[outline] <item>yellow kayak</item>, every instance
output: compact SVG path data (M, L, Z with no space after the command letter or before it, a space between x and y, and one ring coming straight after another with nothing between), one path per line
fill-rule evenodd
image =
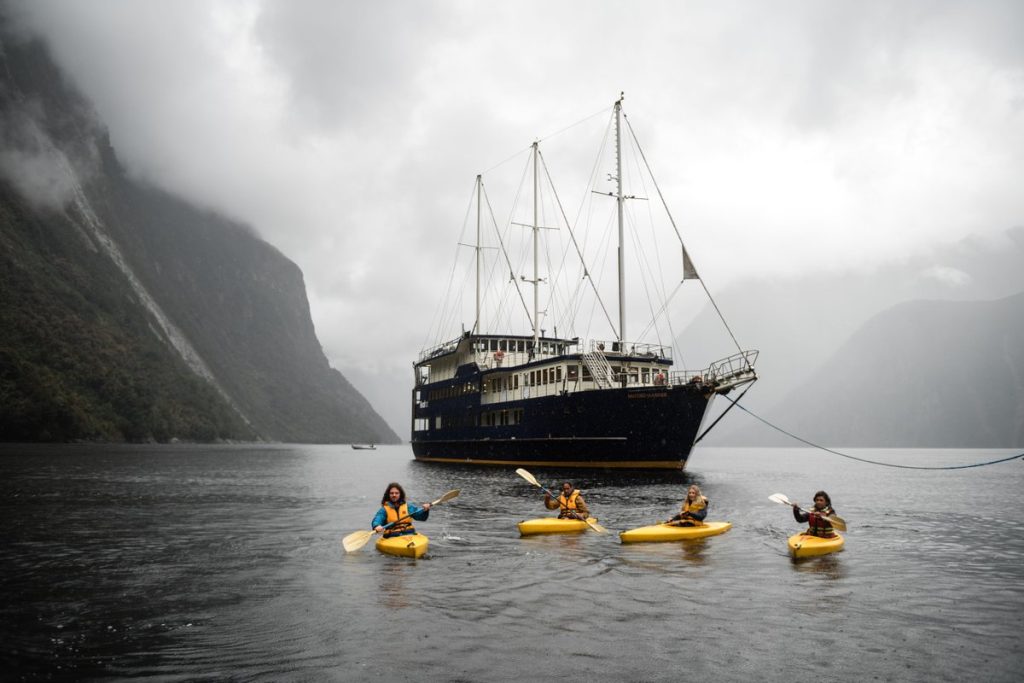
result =
M728 522L708 522L698 526L677 526L669 524L662 524L647 526L620 532L620 542L626 543L666 542L700 538L722 534L729 530L732 525Z
M555 517L546 517L518 522L517 526L522 536L545 534L576 533L585 531L590 528L586 521L571 519L562 519ZM591 517L587 519L591 523L597 523L597 518Z
M413 558L414 559L422 557L426 552L428 548L429 538L419 533L399 536L395 536L388 538L381 538L376 541L376 549L383 553L396 556Z
M791 557L800 558L824 555L841 550L844 544L844 538L838 534L831 538L824 538L803 533L793 534L788 539L788 546Z

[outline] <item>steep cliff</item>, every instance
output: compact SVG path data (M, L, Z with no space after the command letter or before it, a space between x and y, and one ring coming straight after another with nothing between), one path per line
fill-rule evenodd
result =
M327 361L314 332L300 268L247 228L130 178L122 168L94 111L62 77L39 42L17 36L6 22L0 25L0 394L0 440L52 440L91 439L166 440L259 439L302 442L399 441L397 437L361 395Z

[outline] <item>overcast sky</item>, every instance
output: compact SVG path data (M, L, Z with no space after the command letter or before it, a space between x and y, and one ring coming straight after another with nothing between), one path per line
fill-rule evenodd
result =
M1024 2L920 2L402 2L151 0L33 1L19 6L26 21L46 37L57 60L95 105L125 166L136 176L249 224L302 268L316 328L328 358L376 403L382 399L373 382L402 383L396 399L402 406L376 405L403 437L412 362L424 343L449 274L475 176L561 129L611 106L619 93L705 282L718 292L749 277L794 277L825 269L867 270L970 235L997 235L1024 220ZM934 272L955 282L957 275L934 263ZM510 198L491 197L506 210Z

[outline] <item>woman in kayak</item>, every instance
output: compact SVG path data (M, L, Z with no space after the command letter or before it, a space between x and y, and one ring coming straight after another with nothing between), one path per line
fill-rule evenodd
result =
M384 538L403 535L415 534L416 532L410 520L426 521L432 504L426 503L421 507L413 503L407 503L405 491L400 484L393 482L388 485L381 502L382 506L373 519L371 526L375 532L384 534ZM386 529L384 527L391 523L395 524Z
M687 496L682 505L680 513L676 515L666 522L678 526L700 526L707 515L708 499L703 496L698 486L694 484L689 487Z
M570 482L564 482L562 486L562 491L557 500L553 499L549 492L545 491L545 506L549 509L560 509L559 518L578 519L584 520L588 518L590 513L586 504L579 490L574 489Z
M810 535L826 538L834 538L836 534L828 518L830 516L835 516L836 512L832 507L829 495L824 491L819 491L814 494L814 510L807 512L801 511L798 503L794 502L792 506L795 519L799 522L809 522L809 527L804 533Z

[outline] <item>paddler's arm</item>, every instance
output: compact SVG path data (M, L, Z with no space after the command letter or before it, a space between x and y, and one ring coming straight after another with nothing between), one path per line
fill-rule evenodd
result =
M428 503L421 507L413 503L408 503L407 507L411 518L418 521L426 521L429 516L430 504Z
M380 528L385 522L387 517L385 508L381 507L373 519L371 523L371 528L376 532L380 533Z
M801 511L797 503L792 504L794 517L797 522L803 523L808 521L810 515Z
M547 509L551 509L552 510L557 509L561 506L558 500L553 499L549 493L545 492L545 498L544 502Z

